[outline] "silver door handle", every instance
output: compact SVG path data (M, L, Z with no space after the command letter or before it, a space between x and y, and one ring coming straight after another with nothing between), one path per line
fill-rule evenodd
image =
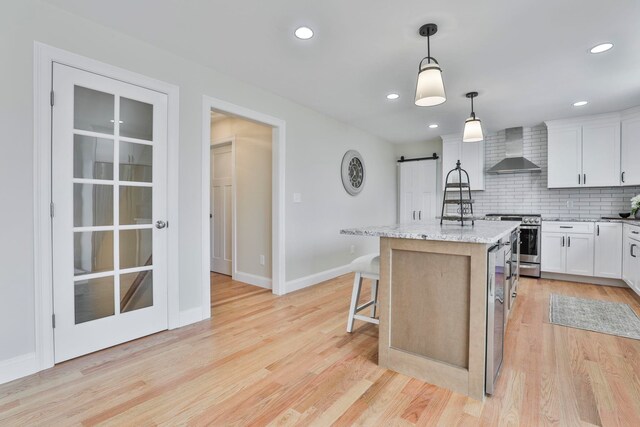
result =
M412 216L413 220L415 220L415 211L413 211Z
M168 223L164 221L160 220L157 220L155 226L159 229L163 229L168 226Z
M565 245L565 238L563 235L561 245L563 248Z
M621 175L621 179L622 183L625 183L625 172L623 171Z
M584 174L583 180L583 184L586 185L586 174Z
M635 258L637 256L634 253L634 247L638 246L636 244L632 244L630 247L630 255Z
M597 236L601 235L600 234L600 228L598 224L597 226Z
M419 211L419 220L421 220L421 211Z
M568 241L567 247L570 247L571 239L570 241L570 236L567 237L567 243Z
M560 226L560 228L565 229L571 229L574 227L572 226Z
M578 183L581 184L581 174L578 174Z

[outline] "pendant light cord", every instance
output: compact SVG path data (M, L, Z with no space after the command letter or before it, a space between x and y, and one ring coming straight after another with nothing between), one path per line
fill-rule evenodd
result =
M472 94L471 99L471 115L475 120L474 106L473 101L474 103L473 99L474 101L474 97Z
M429 64L431 60L430 49L430 37L431 36L427 35L427 39L428 55L428 64Z

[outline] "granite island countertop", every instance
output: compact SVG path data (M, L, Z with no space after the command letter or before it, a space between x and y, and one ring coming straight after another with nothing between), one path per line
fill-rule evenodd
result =
M441 225L439 221L435 220L429 223L419 224L400 224L381 226L374 226L343 229L339 233L347 235L396 238L405 239L461 242L487 244L495 243L509 234L519 226L521 222L513 221L492 221L476 220L473 226L469 225L461 226L457 224L448 222Z

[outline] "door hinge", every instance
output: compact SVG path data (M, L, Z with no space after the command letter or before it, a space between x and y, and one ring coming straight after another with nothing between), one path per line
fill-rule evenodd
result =
M50 104L53 108L54 104L54 92L55 91L51 90L50 95Z
M56 326L55 318L55 314L52 314L52 327L55 328Z
M55 206L53 202L51 202L50 205L50 217L53 218L54 218L55 214Z

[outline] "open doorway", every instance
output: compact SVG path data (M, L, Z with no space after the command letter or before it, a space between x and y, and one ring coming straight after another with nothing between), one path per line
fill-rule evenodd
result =
M230 280L270 289L272 285L272 153L273 127L214 109L211 113L210 150L210 270L212 274L212 285L222 289L212 289L212 293L227 292L232 286Z
M230 241L222 240L229 255L223 261L230 260L234 285L241 282L270 289L276 296L286 293L284 278L285 266L284 192L285 186L285 145L286 123L280 119L208 96L203 96L202 195L202 274L203 310L206 318L211 315L212 283L230 283L231 277L222 275L212 282L211 265L216 242L215 231L215 203L214 187L226 186L229 180L211 181L222 177L212 170L212 155L220 154L220 160L224 160L224 149L217 153L216 148L231 146L231 202L227 205L217 205L226 210L231 209ZM222 235L229 221L219 226L218 235ZM218 197L225 193L220 191Z

